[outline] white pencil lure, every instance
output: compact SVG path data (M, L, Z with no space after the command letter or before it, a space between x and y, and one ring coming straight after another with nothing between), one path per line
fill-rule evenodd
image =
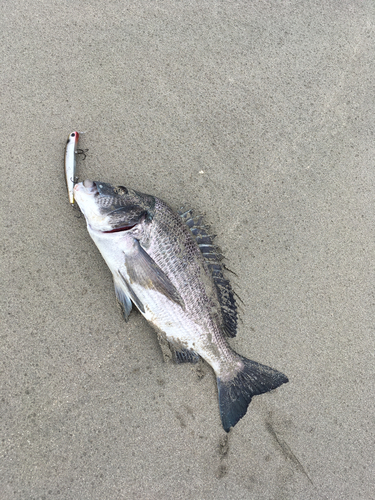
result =
M67 188L68 190L69 202L74 205L74 189L75 181L76 161L76 157L79 135L78 131L73 131L69 136L67 141L65 153L65 173Z

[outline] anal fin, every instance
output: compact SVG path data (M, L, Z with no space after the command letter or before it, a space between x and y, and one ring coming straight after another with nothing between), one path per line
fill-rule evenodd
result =
M183 349L177 350L173 348L174 353L175 361L177 364L190 362L191 363L198 363L200 360L200 356L195 351L188 349Z
M180 347L176 348L173 343L167 340L162 332L158 332L157 336L162 353L164 361L167 362L174 362L175 364L188 363L198 363L201 359L199 355L195 351L188 349L182 348Z

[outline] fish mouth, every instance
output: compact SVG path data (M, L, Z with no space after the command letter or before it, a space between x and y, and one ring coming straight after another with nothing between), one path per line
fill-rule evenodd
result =
M83 182L77 183L75 184L74 188L74 192L89 195L94 195L99 194L99 193L96 182L89 180L84 180Z
M87 179L83 181L82 185L85 189L85 191L89 194L96 194L98 191L97 185L95 181L92 181Z
M93 181L86 179L88 180L83 181L83 186L88 189L91 188L95 187L96 185L97 184Z
M109 184L99 181L94 181L87 179L80 183L75 186L75 190L83 193L87 195L99 195L108 198L112 198L119 194L119 189ZM122 190L127 193L127 189L121 186L120 186Z

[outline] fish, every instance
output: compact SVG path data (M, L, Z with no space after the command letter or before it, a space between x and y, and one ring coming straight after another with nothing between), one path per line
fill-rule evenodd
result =
M288 381L287 377L281 372L240 355L229 346L228 338L236 336L238 315L234 293L221 265L219 251L201 217L195 217L191 210L176 212L164 201L154 196L141 193L121 185L117 186L98 181L85 180L74 186L74 197L86 220L88 231L112 273L116 296L122 308L126 321L134 305L157 332L160 341L166 343L176 363L196 363L202 359L211 366L216 375L221 422L224 430L229 432L245 414L253 397L273 390Z
M74 204L74 186L75 182L76 162L76 156L79 137L79 133L77 131L73 131L73 132L69 134L65 150L65 176L69 199L70 204Z

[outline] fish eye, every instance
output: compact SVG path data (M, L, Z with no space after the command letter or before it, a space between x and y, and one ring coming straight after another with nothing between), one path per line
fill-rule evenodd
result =
M122 186L118 186L115 191L118 193L116 194L125 195L123 194L128 194L128 189L126 187Z

